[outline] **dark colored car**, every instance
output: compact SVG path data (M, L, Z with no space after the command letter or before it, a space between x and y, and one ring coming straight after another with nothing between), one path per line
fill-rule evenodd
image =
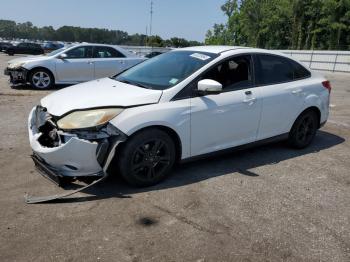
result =
M0 52L5 52L8 48L13 46L11 43L7 42L0 42Z
M45 52L49 52L60 49L60 48L64 47L64 45L59 43L47 42L49 43L46 43L42 46Z
M11 56L15 54L30 54L35 55L44 54L44 50L43 49L39 44L33 43L20 43L16 45L8 48L5 51L7 54Z
M151 52L145 55L146 58L152 58L161 54L162 54L162 52L154 51L155 52Z

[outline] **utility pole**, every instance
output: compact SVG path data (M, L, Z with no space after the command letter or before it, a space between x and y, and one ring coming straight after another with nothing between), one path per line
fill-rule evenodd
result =
M144 46L147 46L148 44L148 26L146 26L146 33Z
M150 13L150 36L152 36L152 29L153 15L153 0L151 0Z
M149 30L150 34L150 38L149 38L151 42L151 48L152 46L152 37L151 39L152 35L152 30L153 14L153 0L151 0L150 13L150 28Z

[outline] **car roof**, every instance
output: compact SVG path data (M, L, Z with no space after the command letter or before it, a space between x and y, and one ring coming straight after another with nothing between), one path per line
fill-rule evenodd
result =
M218 54L229 51L233 50L242 49L250 49L249 47L235 46L215 46L207 45L205 46L195 46L191 47L181 48L181 50L199 52L205 52Z
M87 43L84 42L75 44L73 42L72 47L73 45L76 46L105 46L116 47L117 45L106 44L94 43Z
M289 55L277 50L272 50L257 48L250 47L234 46L193 46L195 47L191 47L176 49L172 51L174 51L178 50L181 51L181 50L197 52L203 52L219 54L225 53L228 55L238 54L243 53L249 52L250 53L257 53L275 55L286 57L291 59L299 63L301 63L299 61Z
M139 57L129 52L125 49L117 45L106 44L94 43L89 43L83 42L81 43L74 43L69 46L69 48L73 48L81 46L104 46L111 47L117 50L123 54L127 57Z

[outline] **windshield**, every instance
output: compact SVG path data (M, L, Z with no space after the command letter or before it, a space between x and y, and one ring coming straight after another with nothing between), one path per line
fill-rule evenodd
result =
M44 55L49 56L53 56L65 50L70 47L72 46L70 45L68 46L66 46L59 49L53 51L46 54Z
M128 70L120 74L115 77L116 80L122 82L140 86L145 88L161 90L167 89L177 84L211 61L218 56L217 54L191 51L175 51L167 53L155 57L135 66Z

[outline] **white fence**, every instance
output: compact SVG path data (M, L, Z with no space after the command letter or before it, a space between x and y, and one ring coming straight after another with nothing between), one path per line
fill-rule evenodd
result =
M158 47L142 46L121 46L121 47L138 55L143 55L147 54L151 52L166 52L171 50L175 48Z
M301 50L278 50L281 52L291 56L296 59L300 61L310 68L316 70L320 70L336 72L350 72L350 51L323 51ZM162 48L143 46L122 46L122 47L139 55L144 55L150 52L155 51L164 52L169 51L174 48Z
M282 52L300 61L310 68L316 70L320 70L336 72L350 72L350 51L329 51L295 50L279 50Z

